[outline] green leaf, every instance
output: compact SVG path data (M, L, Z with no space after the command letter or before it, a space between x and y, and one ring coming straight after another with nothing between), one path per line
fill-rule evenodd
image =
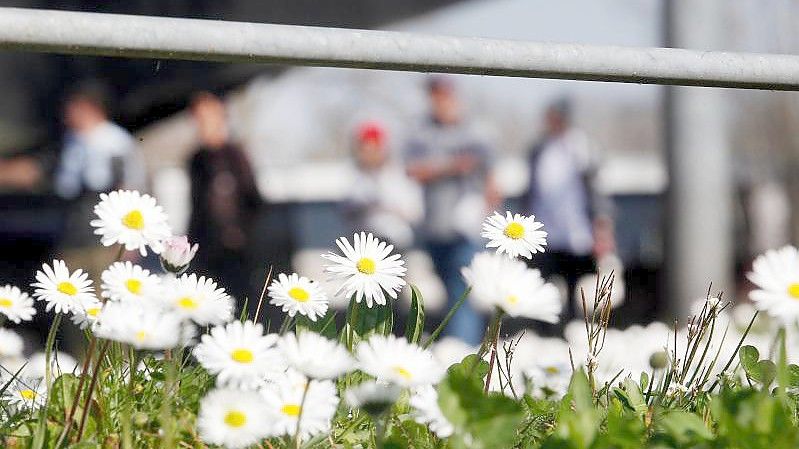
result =
M411 303L405 330L405 335L408 342L416 344L420 342L424 328L425 320L425 314L423 298L417 287L415 285L411 285Z
M748 346L742 346L739 350L739 357L741 365L747 374L753 371L759 359L759 351L753 346L746 345Z
M474 377L477 383L481 383L487 374L489 369L489 363L486 361L480 358L475 354L471 354L467 356L459 363L454 364L448 368L448 373L455 373L467 377Z
M772 361L764 359L756 363L753 370L747 373L752 379L758 382L767 388L774 380L776 376L776 365Z
M388 298L385 305L373 303L372 307L368 307L366 301L356 302L354 296L350 300L347 311L345 328L342 337L347 347L351 350L356 346L358 342L365 339L374 334L385 335L392 333L393 329L393 311L394 301Z
M586 375L583 370L576 370L572 377L568 392L562 400L555 432L545 441L542 447L546 449L565 448L586 449L590 448L597 438L602 420L600 412L594 405L592 392Z
M788 374L788 386L794 388L799 387L799 365L793 364L789 364L787 368Z
M691 413L679 410L673 410L664 414L659 422L660 426L664 429L667 434L680 444L687 444L696 441L697 438L704 439L712 439L713 435L699 416Z
M329 339L337 339L337 333L335 320L336 312L331 310L329 310L323 317L319 317L316 321L311 321L307 316L297 314L295 328L297 332L306 331L310 331L321 335Z
M444 415L453 425L455 432L449 441L453 448L489 449L511 447L516 439L517 430L524 416L521 404L501 394L495 393L487 394L483 392L482 382L483 362L474 356L469 356L462 362L451 367L446 377L439 386L439 405Z

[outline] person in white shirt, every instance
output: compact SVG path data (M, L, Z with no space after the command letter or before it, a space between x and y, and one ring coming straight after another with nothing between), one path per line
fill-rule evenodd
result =
M106 254L109 250L100 246L88 223L92 219L93 207L99 200L98 194L120 188L144 190L146 186L146 172L134 138L128 131L111 121L108 114L105 92L100 85L86 84L68 95L64 104L63 118L67 131L59 163L56 169L53 186L56 194L67 201L64 231L60 243L64 257L76 267L82 267L95 277L110 261Z
M600 193L595 184L595 179L599 164L596 149L586 134L572 124L572 106L568 99L560 99L549 106L545 116L546 124L545 134L531 149L529 159L530 184L523 202L527 212L535 215L537 221L543 223L548 234L546 251L533 258L532 266L540 269L545 277L561 276L565 279L568 289L565 322L579 314L571 300L574 296L577 282L582 275L596 272L596 262L615 248L610 201Z
M356 130L354 149L356 171L349 196L345 204L345 211L355 231L364 231L371 232L395 245L399 249L409 248L414 242L413 226L421 220L423 214L421 189L407 175L403 165L392 159L389 151L387 131L380 123L372 121L361 124Z

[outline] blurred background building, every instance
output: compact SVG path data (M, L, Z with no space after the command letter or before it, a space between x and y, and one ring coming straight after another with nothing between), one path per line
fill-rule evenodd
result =
M0 245L7 256L0 263L0 280L25 284L40 262L52 254L61 236L63 204L53 196L48 176L57 164L62 141L61 104L66 92L85 79L101 80L110 87L114 120L135 134L147 168L151 189L170 214L176 231L187 232L191 212L189 162L199 140L188 106L193 94L204 89L222 95L229 112L230 134L250 160L262 201L248 247L254 264L248 270L250 292L257 293L269 266L320 277L322 260L317 256L328 249L335 238L353 231L342 210L357 169L353 161L353 140L359 124L376 119L387 129L387 145L396 157L417 119L428 113L424 75L378 71L101 58L2 52L0 56L0 153L8 165L0 173L1 196ZM568 96L574 105L574 121L603 150L598 188L615 202L616 267L623 266L624 302L617 321L647 321L668 316L672 309L663 288L665 247L675 209L666 208L665 195L669 186L666 151L672 129L666 121L666 87L454 75L453 80L471 118L498 155L492 173L510 211L519 208L529 180L527 157L532 143L543 130L545 108L554 100ZM375 28L464 36L628 46L665 46L667 37L666 0L548 1L534 0L439 0L433 1L343 0L335 3L275 0L126 2L72 1L0 1L0 6L10 6L360 28ZM732 186L730 244L734 251L735 285L725 285L728 300L746 286L740 275L754 254L795 240L799 233L797 213L792 206L799 195L799 184L792 175L799 163L799 97L793 93L720 90L729 108L719 110L731 165L716 167ZM799 3L792 0L724 1L714 25L717 38L708 50L786 53L799 51ZM425 292L431 308L443 303L444 290L424 252L417 248L409 250L410 279ZM697 218L713 224L714 216L702 216ZM26 157L34 158L35 167L25 165Z

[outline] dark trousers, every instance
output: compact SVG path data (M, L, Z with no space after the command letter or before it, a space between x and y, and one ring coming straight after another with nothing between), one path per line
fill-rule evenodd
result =
M465 291L466 285L461 273L461 268L470 264L473 257L477 250L476 246L464 238L460 238L452 241L426 241L425 246L433 262L436 272L444 284L447 292L447 307L445 314L455 304ZM484 330L485 323L481 314L472 307L471 303L467 299L455 314L443 334L458 338L471 345L476 345L480 343Z
M556 326L550 325L543 326L541 330L547 334L559 333L565 324L575 318L582 319L583 315L582 306L577 306L582 303L575 300L577 285L580 278L587 274L596 273L596 262L592 255L576 255L565 252L555 251L535 254L529 264L532 268L540 269L543 277L549 281L556 276L562 277L565 281L567 289L567 296L561 318L561 324ZM588 302L594 298L586 298Z

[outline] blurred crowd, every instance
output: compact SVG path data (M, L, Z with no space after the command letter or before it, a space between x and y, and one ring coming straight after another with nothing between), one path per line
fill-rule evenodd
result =
M417 119L406 136L389 136L393 131L377 118L358 124L351 132L352 156L356 169L348 196L340 206L342 217L352 230L366 230L394 244L400 252L415 248L425 251L446 290L447 311L467 290L460 271L480 249L479 231L484 218L494 210L504 213L507 207L495 180L496 149L478 130L459 97L458 87L450 77L434 76L426 79L429 112ZM143 156L132 133L112 121L107 94L100 83L81 84L65 98L62 107L65 133L58 156L49 160L23 155L0 159L0 187L6 191L45 190L57 197L64 213L57 218L58 235L49 251L18 254L19 266L35 265L55 253L62 257L70 267L83 267L95 279L114 257L114 249L100 246L88 225L99 193L124 188L148 192L149 178ZM530 262L548 277L561 276L565 292L564 323L577 315L572 299L582 278L597 271L597 266L614 253L613 206L595 185L601 158L590 137L573 124L573 106L568 98L561 98L547 106L542 134L528 147L529 186L512 211L538 217L548 233L548 249ZM254 224L265 203L257 188L257 176L244 151L233 136L224 100L212 92L197 92L191 99L188 107L196 132L197 145L186 164L190 185L191 212L188 228L189 239L201 243L192 271L214 277L237 299L257 295L250 280L258 255L249 250L259 231ZM484 317L465 303L452 319L447 332L469 344L477 344L485 326ZM154 269L157 259L146 258L135 262ZM0 276L13 279L14 274L5 270ZM540 332L556 333L561 330L553 327Z

